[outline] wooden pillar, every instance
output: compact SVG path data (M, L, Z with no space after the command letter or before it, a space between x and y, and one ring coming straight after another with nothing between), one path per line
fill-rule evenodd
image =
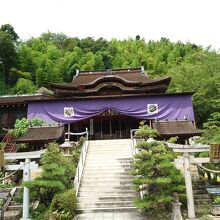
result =
M195 215L194 200L193 196L192 181L190 169L190 163L189 154L190 153L186 152L183 154L184 160L184 172L185 180L186 190L187 202L188 214L188 218L186 219L196 219Z
M110 135L111 138L112 136L112 130L111 117L111 111L110 109L109 121Z
M152 130L152 120L149 120L150 127Z
M122 137L121 126L121 118L119 113L119 137L121 138Z
M68 139L70 142L70 123L68 123Z

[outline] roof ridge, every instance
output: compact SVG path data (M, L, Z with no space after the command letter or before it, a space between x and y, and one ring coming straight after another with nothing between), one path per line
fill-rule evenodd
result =
M122 69L124 70L120 69L122 70L112 70L96 71L87 71L79 72L79 73L76 77L80 76L83 77L81 76L96 75L113 75L122 74L135 73L139 72L138 73L142 74L141 70L139 69Z

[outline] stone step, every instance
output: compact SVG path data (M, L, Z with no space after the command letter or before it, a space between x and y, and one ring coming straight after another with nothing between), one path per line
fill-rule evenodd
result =
M126 167L130 167L133 165L130 163L125 162L123 163L117 163L119 162L111 163L113 162L109 163L108 161L102 161L101 163L101 161L98 163L94 163L86 161L85 165L85 169L88 167L101 167L99 166L104 167L114 167L119 168Z
M99 174L93 175L95 174L89 174L83 175L81 181L83 182L85 180L98 180L96 181L101 180L108 181L108 180L112 181L111 180L121 181L119 180L132 180L133 178L132 176L128 174L126 175L127 174L119 175L113 175L110 173L108 174Z
M106 169L102 170L104 169L93 169L87 170L86 168L83 172L83 176L86 175L111 175L109 174L116 175L130 175L131 171L130 169L125 170L125 169L116 170Z
M200 205L196 204L195 205L195 209L196 213L201 213L205 211L206 210L208 211L205 213L203 214L208 214L206 213L211 211L210 210L210 204L198 204Z
M10 207L11 205L14 206L21 205L21 203L17 203L16 201L12 200L10 203ZM13 198L14 200L14 197Z
M85 179L88 175L89 176L99 177L103 175L105 177L109 177L107 176L113 177L111 176L119 177L132 176L131 173L131 171L124 171L121 169L117 171L117 170L106 169L102 170L97 169L93 170L95 169L91 170L84 170L84 176L83 174L82 179L85 175Z
M108 208L125 207L134 207L133 202L134 201L112 201L114 202L110 201L112 202L94 202L96 203L91 202L81 203L77 203L77 207L80 209L95 208Z
M89 149L131 149L131 145L129 144L124 145L120 143L116 144L109 144L105 145L101 144L93 145L94 144L89 144Z
M130 143L130 139L107 139L103 140L91 140L90 139L89 144L95 144L96 145L100 143L103 143L107 144L112 143Z
M89 156L86 160L86 165L91 165L96 164L94 165L100 164L104 165L107 164L111 165L112 164L132 164L132 161L124 160L119 160L115 158L103 159L102 157L96 160L92 159L94 158L89 158Z
M99 146L101 147L93 147L89 146L88 151L89 152L126 152L126 151L130 152L132 150L130 146L126 147L123 147L119 146L115 147L111 146L107 147Z
M126 151L131 151L131 146L124 146L120 145L114 146L103 146L99 145L101 146L89 146L88 149L89 153L91 151L124 151L128 150Z
M126 161L110 160L104 160L100 159L99 161L90 160L86 160L85 166L101 165L111 166L112 165L130 165L133 163L130 161Z
M83 179L85 180L81 181L81 184L87 183L91 183L104 184L108 184L108 185L112 184L114 185L116 183L121 184L132 183L133 178L132 180L132 178L126 179L123 178L123 179L114 178L110 180L108 179L101 179L100 177L98 182L96 179L91 179L91 178L89 179Z
M80 186L80 192L94 192L105 191L103 192L109 191L114 192L126 190L133 190L134 188L135 187L130 185L128 186L124 186L118 185L120 186L107 186L109 187L103 186L96 187L92 186Z
M124 167L126 168L120 167L121 168L117 167L99 167L101 168L94 167L88 168L86 166L84 172L94 171L98 171L100 172L105 171L103 172L108 171L112 172L110 173L119 172L127 172L125 171L130 172L131 170L131 168L127 167L128 168Z
M115 148L111 147L105 148L102 147L96 148L89 147L88 149L88 153L99 152L104 152L108 153L111 152L109 153L114 152L125 152L123 153L127 152L131 152L131 148L129 147L125 148L119 147Z
M83 203L90 202L88 203L104 202L122 201L132 201L137 197L135 196L130 196L124 195L122 196L99 196L94 198L93 196L82 197L78 197L77 199L78 203Z
M127 180L113 181L98 181L90 180L92 181L87 180L86 181L82 181L80 185L81 187L88 186L93 186L95 187L104 186L108 187L109 186L113 187L118 186L133 186L133 184L131 180Z
M19 205L9 205L7 210L9 211L22 210L23 209L23 205L21 204L17 204Z
M106 191L106 190L104 191L100 190L96 192L88 191L90 192L86 191L81 191L81 189L78 193L78 196L81 197L103 197L120 196L128 196L128 197L132 196L137 197L139 196L138 193L137 193L132 190L125 190L121 191L117 190L111 191Z
M209 194L195 194L194 197L195 201L197 199L210 199L210 198Z
M133 162L134 161L122 160L118 160L121 158L107 157L94 157L96 158L90 157L88 156L85 161L87 161L85 162L89 165L90 164L132 164Z
M111 141L101 142L95 142L89 141L89 146L96 146L94 147L101 146L106 146L104 147L111 146L115 146L120 145L124 147L131 144L131 142L129 141L121 142L123 141L115 141L109 140Z
M132 155L129 151L123 152L120 151L116 152L107 152L101 151L99 152L88 152L87 156L90 157L96 157L94 156L98 157L115 158L126 157L124 156L129 157L130 157L131 159Z
M93 169L91 170L84 170L84 175L82 177L85 175L86 176L95 176L99 175L97 176L101 175L106 176L110 175L113 176L113 175L118 176L132 176L131 173L131 172L129 169L128 171L120 169L120 170L103 169L102 170L100 169Z
M85 165L86 169L88 167L101 167L99 166L106 167L120 167L118 168L123 167L124 167L128 166L126 167L131 167L131 164L129 163L105 163L104 161L101 163L87 163L87 161Z
M86 169L115 169L113 170L118 169L122 169L126 168L129 169L131 168L131 164L110 164L96 165L88 164L90 165L86 165Z
M198 201L198 199L194 201L195 205L198 205L205 204L203 205L208 204L206 205L210 204L210 200L208 199L199 199Z
M94 146L89 145L89 150L95 149L98 150L106 149L107 150L113 150L111 149L115 150L114 149L118 150L122 149L122 150L124 149L131 150L131 146L129 145L118 144L116 145L104 145L106 146L102 145L98 145Z
M108 148L115 148L119 147L124 148L131 147L131 143L123 143L125 144L121 143L108 143L104 144L100 143L92 144L94 143L89 143L89 147L94 148L103 148L101 147Z
M95 148L93 149L104 148L108 149L117 148L123 148L121 149L126 148L131 148L131 144L130 143L122 144L124 143L119 143L115 144L117 143L111 144L113 143L107 144L100 144L102 143L95 144L89 143L89 148Z
M97 176L92 175L90 176L84 176L84 174L81 180L82 182L87 181L120 181L124 180L124 181L128 180L132 181L133 179L133 177L128 175L126 176L102 176L102 175L97 177Z
M16 210L12 211L8 211L4 212L4 220L15 220L20 219L22 214L21 210Z
M99 162L100 160L103 161L118 161L119 159L123 159L122 155L116 157L114 156L92 156L88 155L86 159L86 161L95 162ZM127 158L127 156L126 156L123 158Z
M118 153L120 152L125 153L129 152L127 153L131 152L131 148L103 148L99 147L101 148L88 148L88 153L105 153L103 152L110 153Z
M205 189L193 189L193 193L196 194L207 194L207 190Z
M102 160L109 159L117 159L125 157L129 157L132 158L132 154L128 153L121 154L120 152L116 153L112 154L114 153L109 154L103 153L99 152L101 153L93 152L95 153L89 153L87 154L87 158L92 158L93 160L98 159L104 159Z
M80 209L75 210L79 213L86 213L101 212L133 212L137 211L137 208L136 208L132 206L133 207L123 207L107 208L94 208Z
M116 160L128 158L131 159L133 159L133 155L131 154L129 153L131 152L127 152L123 154L120 153L120 152L116 155L109 154L105 153L107 154L101 153L103 154L97 153L98 154L94 153L90 153L92 154L88 153L87 156L87 158L100 157L102 157L110 159L115 159L113 160L117 159Z
M89 152L94 151L92 150L97 151L120 151L120 150L122 151L131 150L131 147L129 146L106 146L108 147L104 146L89 146Z

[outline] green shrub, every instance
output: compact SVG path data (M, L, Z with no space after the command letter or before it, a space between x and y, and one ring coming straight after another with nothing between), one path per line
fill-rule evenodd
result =
M32 209L31 207L30 211L30 215L31 219L36 220L38 220L49 219L49 218L48 214L49 210L48 206L44 206L46 205L42 203L43 204L39 203L38 207L36 209Z
M24 118L20 119L17 119L14 126L14 127L15 128L10 131L12 135L13 138L17 138L23 135L27 132L28 127L33 126L40 126L46 123L41 119L39 118L34 118L31 120Z
M11 130L12 137L17 138L25 134L30 124L30 121L28 119L24 118L20 119L21 120L17 119L14 126L14 129Z
M135 137L144 138L153 138L157 136L157 131L155 129L151 129L149 126L144 124L145 122L146 121L142 121L141 123L140 121L140 126L138 130L135 133Z
M75 191L72 189L66 191L65 192L56 194L53 199L51 204L49 214L52 219L57 220L72 220L74 217L76 213L76 198Z
M216 196L213 202L213 204L218 205L220 205L220 196Z
M216 113L211 114L211 116L206 123L203 124L204 132L204 133L201 138L197 141L208 144L213 143L220 143L220 113L218 112L214 112Z

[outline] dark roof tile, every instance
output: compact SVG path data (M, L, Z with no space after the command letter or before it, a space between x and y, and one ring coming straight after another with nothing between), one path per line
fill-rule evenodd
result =
M36 127L32 127L28 128L27 132L21 137L15 140L15 142L21 143L32 142L46 142L50 141L57 140L62 137L64 131L64 127L63 125L61 126L48 126Z
M203 134L201 133L203 132L198 131L193 124L192 121L187 121L157 121L153 122L153 128L157 130L159 135L159 136L168 137L181 136L190 137Z

